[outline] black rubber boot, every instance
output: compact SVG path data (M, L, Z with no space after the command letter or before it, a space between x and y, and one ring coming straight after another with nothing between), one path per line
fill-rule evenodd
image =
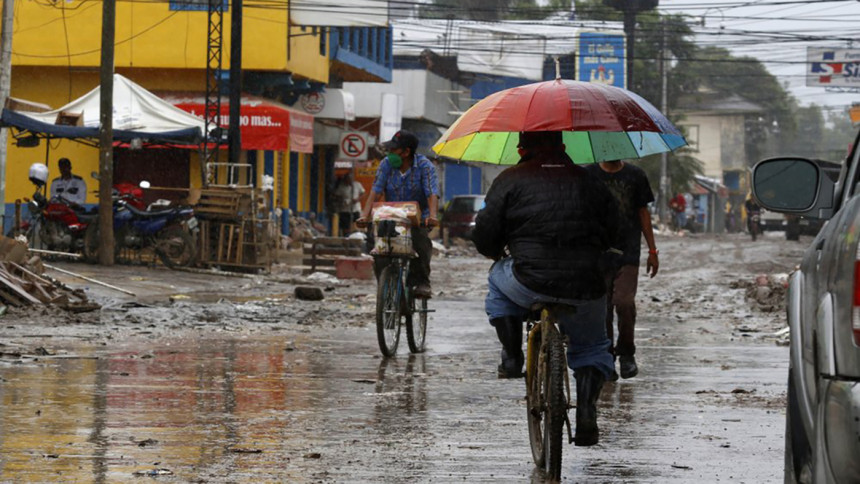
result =
M576 424L574 442L576 446L591 446L597 444L599 439L599 431L597 423L597 403L605 378L602 372L593 366L576 368L575 374L577 398L576 409Z
M524 355L522 349L522 322L520 318L512 317L503 317L491 320L491 324L495 327L499 340L502 345L501 356L501 362L498 368L498 378L521 378L525 375L522 370L524 362Z

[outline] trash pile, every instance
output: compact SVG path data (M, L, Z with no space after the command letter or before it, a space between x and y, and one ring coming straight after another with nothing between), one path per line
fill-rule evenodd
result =
M99 309L100 305L90 302L82 290L74 290L54 279L44 274L44 267L39 256L31 253L25 243L11 238L0 236L0 303L11 306L18 307L37 305L53 305L72 312L84 312Z
M747 300L750 301L754 308L764 312L776 312L783 311L785 307L785 300L789 277L788 274L758 274L754 281L737 281L730 286L733 288L744 288Z

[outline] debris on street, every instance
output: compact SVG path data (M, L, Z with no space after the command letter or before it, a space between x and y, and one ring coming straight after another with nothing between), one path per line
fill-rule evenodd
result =
M34 305L54 305L73 312L83 312L98 309L99 305L89 302L87 297L82 290L73 290L57 281L43 274L44 265L38 256L31 256L25 243L9 238L0 237L0 301L7 305L18 307Z

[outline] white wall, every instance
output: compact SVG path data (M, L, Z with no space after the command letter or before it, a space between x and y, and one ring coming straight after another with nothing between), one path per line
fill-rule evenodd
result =
M704 175L722 180L723 170L734 170L746 168L747 164L745 146L744 115L740 114L724 114L720 115L702 114L687 114L680 125L685 127L688 134L688 142L697 148L692 154L703 163Z
M396 93L403 97L403 119L423 119L446 127L458 117L447 113L456 110L449 100L457 99L457 95L443 91L463 91L462 97L468 97L469 90L442 77L425 70L393 70L392 83L344 83L343 88L355 95L355 109L357 117L380 117L382 93Z

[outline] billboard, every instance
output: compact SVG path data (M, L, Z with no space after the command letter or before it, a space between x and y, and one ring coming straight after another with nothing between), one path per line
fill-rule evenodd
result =
M860 87L860 50L856 49L823 48L817 47L808 47L807 52L807 62L806 85L821 87Z
M625 36L621 34L617 34L601 32L580 32L579 37L577 72L577 79L581 81L602 83L622 88L626 88Z

